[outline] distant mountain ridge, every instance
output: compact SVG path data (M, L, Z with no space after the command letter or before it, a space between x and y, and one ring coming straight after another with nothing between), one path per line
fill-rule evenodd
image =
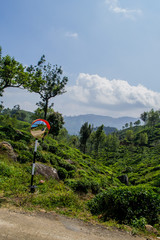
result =
M118 129L122 129L122 125L123 126L127 123L133 122L131 123L133 123L139 119L137 118L129 117L125 117L113 118L108 116L104 116L91 114L85 114L87 115L69 116L64 116L64 120L65 122L64 126L67 130L69 134L73 135L75 134L79 134L80 129L82 125L86 122L90 123L88 124L93 124L94 128L97 127L98 127L103 124L106 127L113 127Z

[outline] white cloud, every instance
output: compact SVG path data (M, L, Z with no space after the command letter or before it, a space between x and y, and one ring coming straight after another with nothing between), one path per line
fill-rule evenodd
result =
M112 12L117 13L123 14L124 16L133 20L134 20L137 15L141 15L142 13L143 12L139 9L132 9L122 8L118 5L120 5L118 0L105 0L105 1L109 6L109 8Z
M159 108L160 97L160 93L150 90L140 84L136 86L131 86L127 81L114 79L110 80L106 78L101 77L97 75L91 75L82 73L77 77L76 85L67 87L67 91L68 92L56 99L55 103L55 107L62 112L67 115L74 115L90 113L96 114L107 115L116 117L123 116L130 116L139 117L142 112L149 110L152 108L157 109Z
M82 73L80 73L77 78L75 85L71 86L66 86L67 93L55 97L50 101L54 103L54 109L64 115L96 114L115 117L126 116L138 117L145 111L149 111L152 107L156 110L159 109L160 93L151 90L141 85L134 86L130 85L127 81L116 79L110 80L104 77L100 77L99 75L93 75ZM30 93L24 90L10 88L5 91L4 96L0 100L4 101L4 106L11 108L18 103L23 110L33 111L37 108L36 103L40 100L38 94Z
M76 33L68 32L64 35L67 37L77 39L78 37L78 33L74 32Z

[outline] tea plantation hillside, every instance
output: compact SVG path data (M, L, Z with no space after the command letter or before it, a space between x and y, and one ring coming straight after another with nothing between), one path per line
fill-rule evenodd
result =
M36 162L52 167L57 170L59 180L51 179L47 179L42 175L35 175L34 183L38 188L33 198L29 188L31 175L31 164L33 159L34 143L34 139L30 133L30 124L23 122L18 122L19 129L14 129L11 125L5 126L0 126L0 188L1 194L7 202L8 199L18 206L24 206L32 208L36 206L51 210L57 208L57 207L65 208L65 213L70 212L83 212L87 208L84 199L89 199L102 190L112 186L118 186L122 185L113 172L109 167L105 166L89 156L81 153L79 150L70 147L64 144L60 144L55 140L50 135L46 137L44 141L39 141L39 144L36 158ZM6 146L8 143L12 146L16 156L16 160L10 155ZM44 181L42 184L40 180Z
M127 175L129 181L129 185L134 185L144 184L148 186L157 187L159 190L160 184L160 124L158 124L153 127L149 127L143 126L133 128L132 130L130 129L123 130L118 132L118 136L120 140L120 144L118 149L114 152L109 150L107 153L102 153L99 157L98 162L102 161L105 165L110 167L113 169L117 176L122 175ZM144 138L147 136L147 139Z
M16 120L16 124L13 124L15 118L9 118L6 123L0 124L0 205L4 205L11 204L16 206L34 210L39 209L54 210L60 213L78 217L87 220L95 219L102 222L113 221L118 224L127 224L135 228L141 228L143 231L146 224L153 224L158 234L160 219L160 149L160 124L151 127L139 126L131 127L117 132L105 137L95 152L94 143L88 141L86 148L86 154L82 153L78 148L73 148L69 141L59 141L58 136L56 141L51 134L47 135L44 140L39 140L36 162L44 166L48 166L56 171L58 178L53 178L45 175L37 171L34 177L34 183L37 187L35 193L30 192L31 171L33 156L35 139L31 136L29 123Z

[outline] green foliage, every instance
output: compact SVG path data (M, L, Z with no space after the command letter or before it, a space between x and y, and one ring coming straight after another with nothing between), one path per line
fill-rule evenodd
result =
M134 135L133 130L127 130L126 133L126 139L129 141L133 141L134 137Z
M9 140L11 141L9 141L13 148L17 150L29 150L29 148L27 144L24 140L21 140L17 142L13 141Z
M98 181L93 180L92 182L91 180L91 189L93 194L98 194L99 192L101 187L100 183L96 182Z
M17 159L20 163L24 163L31 162L33 158L33 154L31 154L31 152L24 150L20 150L22 151L18 151L18 155Z
M68 174L67 170L61 167L60 168L59 166L58 171L59 178L63 180L67 178Z
M139 143L141 146L149 144L148 143L148 136L146 132L142 133L140 133L139 138Z
M18 87L18 88L22 86L25 88L26 86L26 84L29 80L29 75L26 71L25 73L25 67L22 67L24 66L13 58L15 57L9 57L11 56L7 55L3 57L1 55L1 47L0 50L0 88L0 96L2 96L5 89L9 87Z
M19 105L15 105L12 109L6 108L2 108L2 110L0 112L1 115L0 116L1 124L2 126L10 124L11 125L19 129L23 129L29 127L32 120L33 113L27 111L21 110ZM10 119L11 118L13 119Z
M20 130L22 131L20 131L15 129L11 126L10 125L8 126L0 127L0 132L4 134L5 134L5 138L8 139L15 141L23 140L24 141L28 143L30 143L30 142L32 138L30 133L25 131Z
M149 126L153 126L157 124L160 120L160 115L159 111L154 111L152 108L151 111L148 112L148 116L147 123Z
M100 191L101 185L95 180L85 178L87 177L82 177L82 178L77 180L75 179L69 179L65 180L65 183L75 191L75 192L88 193L88 191L90 191L94 194L96 194Z
M14 168L12 166L8 166L6 162L0 162L0 175L3 176L7 176L8 177L12 176L13 172L14 172Z
M66 180L65 183L74 190L74 191L79 192L87 193L90 188L91 188L91 184L89 180L84 178L77 180Z
M44 208L50 209L54 209L56 207L74 207L79 208L78 203L78 199L76 195L71 191L65 192L63 188L63 191L59 192L60 191L53 192L49 194L45 195L44 194L36 197L32 200L32 203L36 205L39 205Z
M7 117L7 115L1 115L3 124L0 128L0 138L10 143L17 154L18 162L7 161L7 153L1 149L0 162L0 190L4 190L4 195L11 198L20 199L21 205L29 204L33 207L38 205L47 209L61 208L70 209L78 211L83 211L80 202L86 203L87 199L94 194L98 194L89 203L89 207L93 214L101 214L104 220L113 219L121 223L130 224L135 228L139 228L143 229L145 223L154 224L159 223L160 193L159 189L160 183L160 124L153 126L137 126L125 129L109 135L99 134L98 154L95 154L96 132L92 132L86 143L86 151L89 155L81 153L76 147L79 145L79 136L70 136L65 129L61 129L59 134L54 140L52 134L47 135L44 140L38 140L39 144L36 159L36 161L46 163L57 169L61 181L51 180L46 180L43 185L38 182L44 177L36 175L34 179L35 183L38 187L38 190L32 199L28 197L29 191L28 187L30 183L31 171L31 163L33 159L34 144L34 140L29 131L30 124L17 120L15 125L15 118ZM124 186L117 177L126 174L129 179L129 187L120 187Z
M58 160L58 162L59 166L60 166L67 170L67 171L76 170L76 166L66 162L65 160Z
M94 138L94 150L96 154L97 155L99 151L100 144L102 144L103 143L105 138L105 134L103 130L104 125L100 125L102 126L98 127L95 133Z
M152 127L159 123L160 121L160 112L158 111L154 111L154 109L152 109L148 112L146 112L142 113L140 117L142 121L144 121L145 124Z
M147 223L146 219L143 217L138 218L140 219L135 218L135 219L131 221L131 225L135 228L143 230L145 230L145 226Z
M105 143L106 151L109 152L117 152L119 147L119 145L120 143L118 138L116 134L111 134L113 135L109 134L110 135L106 136Z
M104 219L105 220L110 219L114 219L121 223L132 223L135 218L139 219L143 217L150 224L154 224L159 222L160 206L160 198L154 191L154 189L145 187L121 187L119 188L111 188L99 194L93 199L88 203L90 209L93 214L102 214Z
M88 139L91 134L92 130L91 124L88 124L88 122L85 122L82 126L80 130L80 148L83 152L84 154L86 151L86 144Z
M44 112L44 119L46 119L47 115L49 100L55 96L63 94L65 91L65 85L67 84L68 80L68 78L64 76L62 79L61 76L63 73L62 69L56 65L54 65L52 66L49 62L46 66L45 63L45 56L43 55L37 65L33 67L31 64L31 66L27 68L27 70L30 74L34 75L35 72L38 72L42 78L42 81L40 85L39 82L40 81L34 81L32 85L31 83L30 86L29 90L39 94L42 101L41 100L38 104L40 107ZM50 108L52 106L51 104Z
M64 122L64 120L62 116L63 115L57 112L53 112L53 113L49 115L47 119L50 124L51 128L50 130L50 134L52 134L54 136L58 136L60 130L63 126Z
M141 114L140 117L142 121L144 121L145 124L146 122L148 117L148 113L146 112L145 112Z

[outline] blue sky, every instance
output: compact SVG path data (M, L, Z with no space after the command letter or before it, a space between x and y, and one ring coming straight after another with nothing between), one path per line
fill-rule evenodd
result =
M48 62L62 66L64 73L69 79L66 89L66 93L53 99L54 105L54 109L66 115L75 115L91 113L116 117L123 116L132 116L139 117L140 113L150 110L152 108L159 109L160 97L160 86L159 82L160 74L160 28L158 27L160 20L160 0L136 0L132 1L124 0L29 0L0 0L0 41L3 57L7 54L11 56L25 65L36 64L40 58L44 53ZM37 108L35 103L39 101L39 96L35 94L30 94L23 90L13 89L7 89L1 99L6 107L12 107L18 103L22 109L33 111Z

